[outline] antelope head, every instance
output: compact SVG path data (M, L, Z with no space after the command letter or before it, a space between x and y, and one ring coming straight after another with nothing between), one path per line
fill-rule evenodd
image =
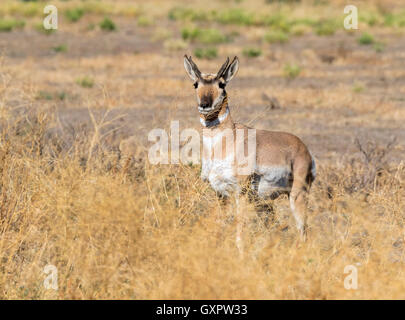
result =
M219 112L227 98L227 94L225 88L227 84L237 73L239 65L239 61L236 55L230 64L229 61L229 57L216 74L209 74L201 73L199 69L190 56L185 55L184 60L184 66L189 76L194 83L194 87L196 91L199 112L206 117L209 117L214 114Z

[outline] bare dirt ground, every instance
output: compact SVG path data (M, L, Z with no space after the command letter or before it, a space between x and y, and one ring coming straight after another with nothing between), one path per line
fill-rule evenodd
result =
M386 43L385 51L378 53L371 47L363 48L356 43L356 36L342 33L327 37L306 35L284 44L263 44L263 56L255 59L241 57L241 71L229 88L233 116L239 121L261 128L294 132L304 140L319 159L353 152L353 141L355 137L385 144L393 137L397 137L398 145L393 159L401 160L399 154L404 151L405 131L403 124L405 73L403 68L405 61L405 39L403 35L377 34L377 38ZM87 109L82 101L100 94L100 86L106 86L111 100L117 100L114 104L114 115L125 114L117 138L136 134L141 128L130 124L140 122L149 129L153 118L160 126L167 126L168 112L175 119L181 119L181 125L198 128L198 118L193 92L182 68L183 53L192 54L193 47L173 53L165 51L162 42L153 41L153 28L142 28L137 26L135 21L127 21L123 18L118 21L119 31L109 34L100 31L74 34L62 31L49 35L33 31L20 31L0 35L0 49L5 58L3 66L16 72L11 81L20 83L31 81L36 88L51 93L65 92L68 100L58 102L36 101L33 107L56 106L62 122L68 125L81 126L81 122L87 123L89 119ZM222 55L209 62L200 62L203 68L213 72L227 55L241 55L241 49L252 44L242 36L229 44L221 45ZM285 79L281 73L282 66L289 61L299 61L305 67L302 76L293 80ZM73 77L88 74L95 78L96 86L90 89L77 88ZM281 107L277 110L270 110L262 94L279 99ZM53 48L60 43L67 44L69 50L65 53L55 53ZM358 82L367 89L360 93L353 92L353 87ZM169 25L165 27L174 32L176 27Z

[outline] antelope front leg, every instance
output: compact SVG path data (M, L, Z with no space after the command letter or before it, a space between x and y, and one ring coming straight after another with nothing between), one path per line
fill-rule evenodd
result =
M233 197L234 201L234 204L233 209L235 215L236 225L236 245L238 249L241 256L243 256L244 250L243 237L243 233L244 223L245 219L243 209L244 211L244 198L237 192L236 191Z

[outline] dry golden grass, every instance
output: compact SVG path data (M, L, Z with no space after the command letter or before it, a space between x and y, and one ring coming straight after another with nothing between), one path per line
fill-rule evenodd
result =
M318 37L312 34L291 38L289 44L263 44L264 26L222 26L227 32L238 31L242 35L233 42L218 45L218 59L198 62L202 70L215 71L226 55L241 55L246 45L261 47L263 55L253 60L241 56L241 70L229 88L232 115L236 120L266 129L289 131L301 137L317 158L318 174L310 195L309 238L306 243L299 242L286 197L274 201L274 213L266 223L266 217L258 215L251 204L245 205L245 254L241 258L235 244L235 222L229 209L221 204L208 185L200 181L200 166L167 165L151 166L145 157L147 134L153 128L168 128L171 120L180 120L180 128L199 128L192 87L182 68L182 51L165 51L163 43L153 40L156 30L167 29L178 40L182 22L168 22L166 13L175 5L187 5L198 10L203 7L201 2L156 1L138 4L128 12L129 1L103 1L107 6L94 5L92 15L72 25L61 24L61 33L46 35L33 32L28 27L0 37L0 47L4 55L0 67L0 299L362 299L405 299L405 181L404 110L403 29L371 28L376 37L385 43L385 50L379 54L371 47L360 47L354 36L341 31L330 37ZM299 19L312 12L317 16L342 14L344 1L331 1L331 6L314 6L307 0L296 6L279 5ZM261 1L248 2L212 1L204 9L222 9L232 6L263 12L277 11L278 4L266 5ZM116 33L105 34L98 30L84 31L89 21L98 22L97 14L111 13L119 28ZM121 140L132 135L136 136L133 160L126 164L117 148ZM45 289L43 268L50 263L58 268L58 290ZM358 268L358 290L344 289L344 267L353 264ZM156 25L129 33L139 13L157 17ZM6 0L0 11L4 15L24 15L24 3ZM284 65L298 62L303 71L292 81L283 77ZM375 1L366 8L374 12L398 7L398 1ZM281 108L273 110L267 106L263 94L278 98ZM81 1L59 2L62 11L80 5ZM67 53L53 53L52 47L67 43ZM76 79L91 78L93 87L81 87ZM194 44L187 44L186 52L191 54ZM398 140L390 147L391 136ZM35 42L27 42L27 33Z
M366 164L359 161L357 165L321 166L311 195L310 234L308 243L299 243L294 228L285 228L292 224L285 200L277 200L274 221L266 228L263 217L257 217L252 207L246 207L245 256L240 257L234 243L235 226L229 212L220 205L212 191L199 180L199 167L168 166L150 167L140 156L125 170L120 168L116 154L99 151L87 163L84 159L89 155L90 141L76 142L70 152L58 152L57 141L45 143L45 130L51 119L43 114L35 114L29 119L20 119L3 130L0 149L1 187L1 268L0 291L3 298L118 299L192 299L199 298L222 299L277 299L402 298L405 287L403 268L404 260L403 234L405 199L405 169L403 164L388 171L384 170L362 187L363 178L369 174ZM350 291L343 287L344 266L359 263L359 289ZM48 263L58 267L59 291L45 290L43 269Z

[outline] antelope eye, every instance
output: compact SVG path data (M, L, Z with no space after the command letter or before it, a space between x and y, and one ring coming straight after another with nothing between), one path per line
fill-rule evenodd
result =
M218 88L224 89L226 85L224 82L219 82L218 86L220 87Z
M198 87L198 82L195 82L193 85L196 90Z

